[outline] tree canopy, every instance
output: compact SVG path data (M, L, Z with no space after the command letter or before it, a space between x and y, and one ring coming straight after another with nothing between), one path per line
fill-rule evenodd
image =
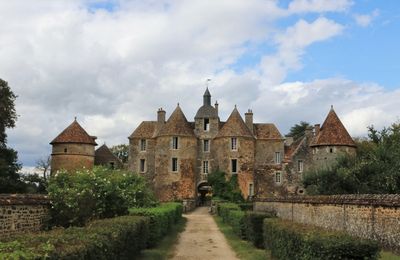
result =
M125 144L119 144L121 145L116 145L111 147L110 149L112 153L120 159L122 163L126 164L128 160L129 150L129 146Z
M305 134L306 129L311 126L310 123L304 121L300 121L300 123L296 124L290 128L290 130L288 134L285 135L288 137L293 137L295 140L301 137Z

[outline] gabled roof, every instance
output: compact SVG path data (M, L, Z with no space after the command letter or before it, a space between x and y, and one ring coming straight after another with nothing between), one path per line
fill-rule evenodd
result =
M258 124L259 123L255 124L254 125L254 133L257 138L257 139L282 140L283 138L279 131L274 124L270 123Z
M130 138L152 138L156 129L157 122L155 121L143 121L134 131L129 137Z
M300 138L299 138L293 142L290 146L286 146L285 144L284 150L285 154L284 159L286 162L291 161L293 156L296 155L296 154L302 145L307 141L307 137L304 135Z
M351 146L355 147L356 145L337 115L332 107L328 114L318 134L313 141L310 146L321 146L328 145L347 146Z
M189 122L187 120L179 105L178 105L165 124L159 132L157 136L195 136L194 134L194 130L191 126Z
M65 143L78 143L87 144L98 145L95 141L96 137L92 136L89 135L81 126L75 119L72 123L57 136L50 144Z
M118 157L115 156L105 144L102 145L102 146L98 148L95 152L95 159L94 164L97 165L102 165L107 164L112 161L120 165L122 164Z
M221 137L234 137L238 136L243 137L253 137L253 136L249 129L243 120L241 116L236 107L235 107L225 124L222 127L216 137L216 138Z

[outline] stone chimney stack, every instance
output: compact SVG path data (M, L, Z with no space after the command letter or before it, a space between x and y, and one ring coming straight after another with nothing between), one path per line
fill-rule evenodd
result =
M253 134L253 113L251 109L248 109L248 112L245 113L245 122L248 127Z
M166 115L166 111L165 111L161 108L159 108L157 112L157 120L158 124L162 124L165 123Z
M312 132L313 128L314 127L310 126L306 128L305 133L306 137L312 137L313 131Z
M219 113L218 109L219 105L217 101L216 101L214 106L216 110L218 116L218 111Z
M315 124L314 129L315 136L317 136L319 134L320 130L320 124Z

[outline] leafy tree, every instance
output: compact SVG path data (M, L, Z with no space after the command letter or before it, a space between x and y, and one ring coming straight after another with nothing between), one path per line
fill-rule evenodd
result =
M208 175L208 183L212 186L213 194L214 197L218 197L229 201L235 202L239 202L244 201L239 188L237 177L237 175L232 175L227 181L225 172L220 171L216 171Z
M16 96L11 90L6 81L0 79L0 191L4 193L9 193L22 192L24 188L24 184L20 179L18 172L21 168L21 166L18 162L17 152L11 148L7 147L7 138L6 129L15 127L15 121L17 120L17 116L14 103L16 98Z
M285 135L288 137L293 137L294 139L295 140L303 136L304 136L306 129L311 126L310 123L304 121L300 121L300 123L298 124L296 124L290 128L290 130L288 134Z
M122 163L126 164L128 160L129 150L129 146L125 144L119 144L121 145L116 145L110 148L111 152L120 159Z

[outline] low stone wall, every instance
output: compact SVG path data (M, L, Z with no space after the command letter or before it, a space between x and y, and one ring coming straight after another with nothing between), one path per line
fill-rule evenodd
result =
M385 248L400 253L400 195L336 195L332 196L303 196L261 199L257 199L253 209L260 211L275 211L278 217L296 222L318 226L329 229L346 231L348 233L355 236L377 240Z
M0 194L0 238L16 234L41 230L49 215L49 209L50 203L47 197L42 195L20 194Z
M194 199L184 199L183 202L183 212L186 213L187 213L195 209L196 207L196 200Z

